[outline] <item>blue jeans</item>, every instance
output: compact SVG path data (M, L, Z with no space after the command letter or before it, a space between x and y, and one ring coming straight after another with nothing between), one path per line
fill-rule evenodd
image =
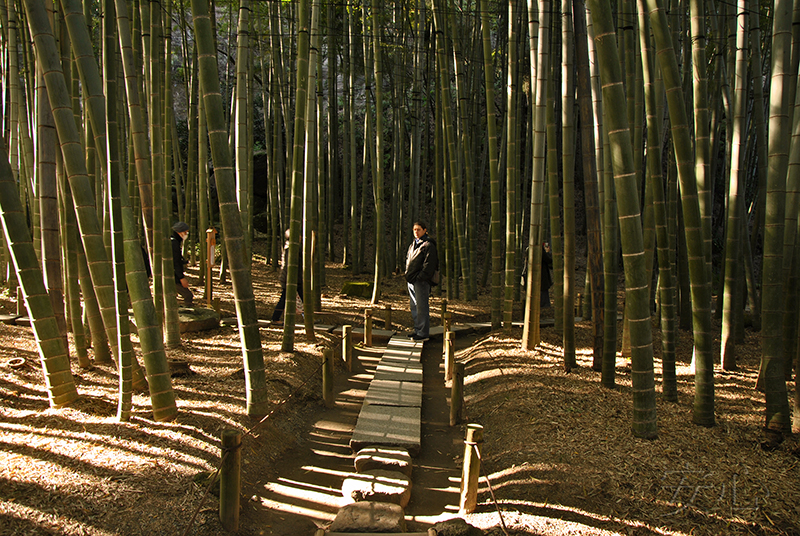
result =
M430 329L429 298L431 287L430 283L426 281L420 282L408 283L408 290L410 298L410 310L414 324L415 334L422 337L428 337Z

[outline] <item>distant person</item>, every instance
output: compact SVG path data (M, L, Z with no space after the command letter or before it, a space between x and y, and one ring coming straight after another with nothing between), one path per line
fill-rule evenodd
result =
M438 255L435 241L427 233L427 225L422 221L417 221L413 225L414 240L408 248L405 273L410 300L410 310L414 324L414 333L409 335L412 340L425 341L429 340L430 327L429 298L434 276L439 267Z
M550 307L549 290L553 283L551 273L553 262L549 243L545 242L542 245L541 269L540 278L540 308L546 308ZM528 249L526 247L524 257L524 264L521 276L521 283L523 287L527 284L527 269Z
M287 266L289 251L289 245L290 229L285 230L285 241L281 259L281 268L279 276L282 291L278 302L275 307L272 317L272 323L277 324L281 324L280 320L285 308L287 284ZM302 256L301 254L297 274L297 293L301 301L303 300L303 277Z
M551 273L553 266L553 262L550 244L545 241L542 245L541 276L541 282L540 305L541 308L546 308L550 307L549 289L553 284Z
M189 283L184 272L184 265L187 264L182 255L182 248L184 240L188 237L189 231L189 226L184 222L178 221L172 227L171 244L172 248L174 272L177 294L183 298L185 307L193 307L193 294L189 287Z

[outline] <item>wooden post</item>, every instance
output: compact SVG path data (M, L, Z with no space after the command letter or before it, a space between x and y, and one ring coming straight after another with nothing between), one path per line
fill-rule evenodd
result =
M452 313L448 312L445 312L443 316L443 322L444 332L446 333L450 331L452 320Z
M463 397L464 375L465 367L464 363L455 363L454 368L454 375L451 387L450 423L450 427L460 423L463 417Z
M372 347L372 325L373 321L372 316L372 310L368 308L369 309L365 309L364 316L365 316L364 337L364 345L368 347Z
M222 432L221 438L223 462L220 471L220 493L219 514L221 523L224 529L232 533L238 531L239 525L241 486L241 454L242 434L239 430L227 429Z
M583 312L583 297L581 293L578 293L577 296L575 312L575 317L579 317L582 316Z
M442 321L442 325L444 325L444 320L447 313L447 306L448 304L447 299L442 299L441 314Z
M454 338L455 334L453 331L449 331L444 334L445 342L445 380L447 381L451 380L453 376L454 354Z
M205 285L205 295L207 308L212 308L212 303L213 285L212 270L215 258L216 231L213 227L206 230L207 251L208 255L206 264Z
M333 371L334 367L333 362L333 349L327 347L323 352L322 380L323 400L327 408L333 407L334 403L333 388Z
M459 506L459 514L462 515L471 513L475 510L477 502L477 497L478 483L480 471L480 451L483 440L483 426L476 424L468 424L466 433L464 457L461 484L461 488Z
M348 372L352 372L352 325L344 325L343 328L342 350L344 359Z
M385 308L385 317L384 328L388 331L392 331L392 308L391 304L387 304Z

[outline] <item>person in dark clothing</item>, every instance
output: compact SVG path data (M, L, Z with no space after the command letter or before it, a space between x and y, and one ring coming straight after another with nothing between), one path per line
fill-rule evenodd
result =
M433 283L434 274L438 271L439 265L436 243L427 233L427 225L421 221L417 221L413 225L414 240L408 248L405 273L410 300L410 309L414 325L414 333L408 336L412 339L418 341L428 341L430 330L429 297Z
M281 259L281 268L279 276L282 291L278 302L275 307L272 317L272 322L277 324L284 312L286 300L287 282L287 266L289 251L289 243L290 229L285 230L285 241ZM303 300L303 276L302 255L301 255L297 273L297 293L301 301Z
M542 245L540 281L540 308L550 308L549 289L553 284L551 273L553 262L549 243L545 242ZM529 252L527 247L524 254L524 264L521 276L521 283L524 288L527 283L528 253Z
M182 249L183 241L188 237L189 231L189 226L184 222L179 221L172 226L171 243L172 249L175 283L177 294L183 298L185 307L193 307L193 294L189 286L188 280L184 272L184 266L186 263L182 255Z
M553 284L551 273L553 266L553 261L549 243L545 242L542 245L541 278L541 287L540 304L541 308L545 308L550 307L549 289Z

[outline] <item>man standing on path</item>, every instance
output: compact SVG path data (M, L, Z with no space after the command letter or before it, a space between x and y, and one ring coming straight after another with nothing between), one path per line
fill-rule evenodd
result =
M423 221L418 221L413 224L414 240L408 248L405 273L410 299L410 309L414 325L414 333L408 336L413 340L420 341L428 341L430 328L429 301L431 286L439 282L433 282L434 274L438 272L439 265L436 244L427 233L427 226Z
M171 243L172 249L174 273L177 293L183 298L185 307L190 308L193 304L193 293L189 288L189 284L184 272L184 266L185 262L182 253L182 248L184 240L188 237L189 231L189 226L184 222L178 221L172 227Z

